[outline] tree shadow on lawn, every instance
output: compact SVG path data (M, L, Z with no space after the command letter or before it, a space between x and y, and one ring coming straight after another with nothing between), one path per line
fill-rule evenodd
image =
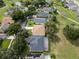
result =
M69 40L71 43L71 44L76 46L79 47L79 39L75 40L73 40L69 39Z
M61 39L60 38L58 35L54 35L52 39L49 40L54 43L59 43Z
M79 39L75 40L70 39L64 34L63 34L66 38L71 44L76 46L79 47Z

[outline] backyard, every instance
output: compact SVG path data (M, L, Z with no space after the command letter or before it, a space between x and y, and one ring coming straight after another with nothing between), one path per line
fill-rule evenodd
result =
M51 0L55 3L58 3L53 5L59 10L57 11L59 11L63 14L61 15L57 15L57 18L60 23L60 29L58 33L56 34L58 35L60 39L59 42L54 42L56 43L52 42L51 43L50 47L51 46L50 48L51 50L50 54L55 54L56 58L57 59L79 59L79 55L78 50L79 52L79 47L74 44L73 44L65 37L63 33L63 29L66 25L71 24L78 24L76 22L78 21L77 16L77 14L71 10L70 10L66 8L62 7L60 2L57 2L57 0ZM69 20L68 18L69 18L73 20L71 21ZM66 16L67 18L63 17ZM63 16L62 17L62 15L63 15ZM75 22L74 23L74 21L75 21ZM76 42L75 41L75 43L76 43Z
M59 42L51 42L51 46L50 44L51 48L50 46L51 51L50 54L55 54L56 55L56 59L79 59L79 52L78 54L79 47L73 44L68 40L66 38L63 33L63 29L66 25L74 23L72 24L76 24L75 23L68 20L62 16L61 15L57 15L57 18L60 23L59 27L60 25L60 29L59 32L57 34L60 39Z

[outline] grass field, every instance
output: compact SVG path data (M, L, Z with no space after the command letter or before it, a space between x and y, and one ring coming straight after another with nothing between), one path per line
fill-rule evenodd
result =
M79 41L78 43L76 42L75 42L77 45L73 44L65 37L63 33L63 29L66 25L71 24L76 24L76 23L71 21L66 18L62 17L64 16L58 15L57 14L57 18L60 23L60 28L59 26L60 29L58 33L56 34L58 35L60 39L59 42L54 42L50 41L50 52L51 56L53 54L55 54L56 58L57 59L79 59L79 46L76 46L79 45ZM79 22L77 16L77 14L73 11L63 7L61 3L61 2L58 1L60 0L50 0L54 2L54 5L53 6L59 10L57 11L61 11L59 12L63 13L63 15L69 18L70 18L75 21Z
M64 16L58 15L57 14L57 18L60 23L60 28L59 26L60 29L58 33L56 34L58 35L60 39L59 42L55 42L55 43L51 41L49 42L51 43L50 48L51 49L50 54L55 54L56 55L56 59L79 59L79 46L75 46L77 45L71 43L64 35L63 33L63 29L66 25L71 24L77 24L73 22L68 20L69 19L62 17ZM56 0L52 0L55 4L54 5L59 11L63 13L63 15L65 15L67 17L71 18L73 20L78 21L77 15L74 11L64 8L61 4L61 3ZM75 41L75 43L76 43L76 42ZM78 43L78 45L79 45L79 44Z
M3 40L3 41L1 45L2 48L8 48L9 45L11 40L7 39Z
M51 51L50 54L55 54L56 55L56 59L79 59L79 55L78 50L79 52L79 47L74 45L72 45L72 43L68 40L66 38L63 34L63 28L68 24L74 23L72 22L71 22L66 19L60 15L57 16L57 17L60 23L60 29L58 35L60 39L60 41L55 43L51 42L51 46L50 44L51 48L50 47Z

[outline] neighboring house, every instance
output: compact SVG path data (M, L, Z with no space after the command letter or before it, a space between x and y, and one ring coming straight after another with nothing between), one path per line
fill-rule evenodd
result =
M10 24L14 23L15 22L11 19L13 18L9 16L5 16L3 19L3 21L1 23L0 29L0 33L1 33L5 32L8 28Z
M43 25L34 25L33 29L32 30L32 35L34 35L45 36L45 26Z
M30 52L43 52L48 51L48 38L43 36L33 36L29 37L28 39L26 39L28 43L30 48Z
M3 33L8 29L9 25L10 24L2 24L0 27L0 34Z
M48 12L38 12L37 17L38 18L48 18L49 14Z
M54 9L49 7L45 7L40 10L47 13L52 12L53 12Z
M79 12L79 6L78 6L72 1L71 1L66 4L65 5L70 9L77 12L78 14Z
M7 35L3 33L1 34L0 35L0 39L4 39L8 36Z
M14 9L11 8L7 10L8 11L4 13L4 16L8 16L12 14L14 10Z
M46 18L34 18L33 21L37 24L42 24L47 22L49 20Z
M5 16L3 19L2 24L11 24L15 22L11 19L13 18L9 16Z
M34 58L33 56L29 57L25 57L25 59L51 59L51 56L50 55L46 55L42 54L43 55L39 55L41 56L39 57Z

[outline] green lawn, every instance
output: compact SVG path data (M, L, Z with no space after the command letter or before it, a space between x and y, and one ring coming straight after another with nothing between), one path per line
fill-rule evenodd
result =
M51 0L54 2L54 6L58 9L58 12L59 10L62 14L63 15L72 19L76 21L78 21L78 18L77 15L78 17L77 13L76 13L73 11L67 8L65 8L61 5L63 4L57 0Z
M51 40L50 43L51 43L50 48L51 49L50 54L55 54L56 55L56 59L79 59L79 55L78 50L79 52L79 47L71 44L71 42L67 40L65 36L63 34L63 28L68 24L69 24L73 23L74 25L74 23L68 20L60 15L57 15L57 18L60 23L60 29L58 33L57 33L60 39L60 41L56 43L53 43Z
M2 48L8 48L9 45L11 40L7 39L3 40L3 41L1 45Z

